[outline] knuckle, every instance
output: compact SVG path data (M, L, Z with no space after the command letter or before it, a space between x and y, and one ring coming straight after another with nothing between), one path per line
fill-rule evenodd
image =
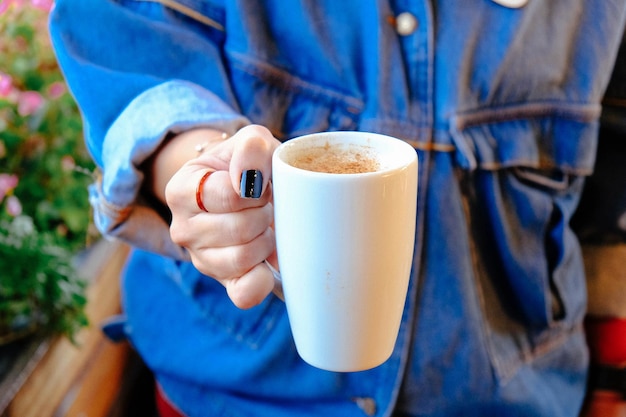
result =
M174 176L166 185L165 190L165 196L166 202L169 207L177 207L179 201L183 200L184 188L183 186L182 188Z
M228 294L232 301L238 308L247 309L260 304L270 291L273 286L273 281L264 275L264 266L258 265L239 278L228 281L226 286Z
M265 126L257 124L250 124L250 125L243 127L240 131L240 132L256 137L272 137L272 135L270 131Z
M245 245L234 248L233 253L231 259L231 270L233 271L233 275L240 276L244 274L256 263L256 257L253 252L253 251L248 248L248 245Z
M229 297L235 306L243 310L251 308L258 304L257 299L248 292L238 287L236 287L228 292Z
M173 219L169 229L170 235L171 240L175 243L181 246L187 246L187 238L188 234L186 233L185 228L181 226L180 222L175 219Z

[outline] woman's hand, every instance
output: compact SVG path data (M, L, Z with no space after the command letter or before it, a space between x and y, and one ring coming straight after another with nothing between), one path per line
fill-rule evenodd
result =
M199 271L216 279L226 287L229 296L235 305L241 308L250 308L261 302L274 288L274 277L263 261L274 256L275 246L271 182L271 155L279 143L265 127L252 125L244 128L227 140L213 140L206 144L206 150L199 156L191 159L173 174L164 191L164 198L172 213L171 236L174 242L188 249L193 263ZM242 172L259 171L262 175L262 192L259 198L242 198L240 185ZM198 144L199 138L216 138L215 131L194 130L183 134L185 142ZM211 172L199 189L200 181L207 172ZM198 197L206 210L202 210L197 202ZM168 150L159 153L164 159ZM154 170L159 168L154 164L153 175L159 175Z

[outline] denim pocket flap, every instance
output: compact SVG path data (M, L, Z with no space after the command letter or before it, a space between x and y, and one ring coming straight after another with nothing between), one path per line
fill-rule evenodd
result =
M479 169L492 170L504 168L521 167L545 170L559 170L565 173L575 175L589 175L593 170L600 107L592 105L584 106L559 106L540 104L528 104L514 107L498 108L470 112L457 115L451 121L451 136L457 148L457 158L460 165L467 169Z

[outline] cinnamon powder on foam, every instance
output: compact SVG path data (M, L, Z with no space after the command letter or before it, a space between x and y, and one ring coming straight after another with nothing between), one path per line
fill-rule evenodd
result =
M350 174L370 172L376 171L379 167L378 161L365 153L357 150L339 150L327 144L323 147L311 148L304 154L299 155L291 164L295 167L311 171L342 174Z

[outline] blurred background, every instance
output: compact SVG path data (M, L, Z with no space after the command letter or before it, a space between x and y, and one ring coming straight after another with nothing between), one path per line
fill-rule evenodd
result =
M150 376L132 350L125 343L114 343L104 338L99 326L120 311L118 275L129 249L119 243L102 241L93 227L88 200L88 188L97 175L97 170L84 146L80 113L63 79L49 41L47 22L54 0L0 0L0 416L95 416L152 415Z

